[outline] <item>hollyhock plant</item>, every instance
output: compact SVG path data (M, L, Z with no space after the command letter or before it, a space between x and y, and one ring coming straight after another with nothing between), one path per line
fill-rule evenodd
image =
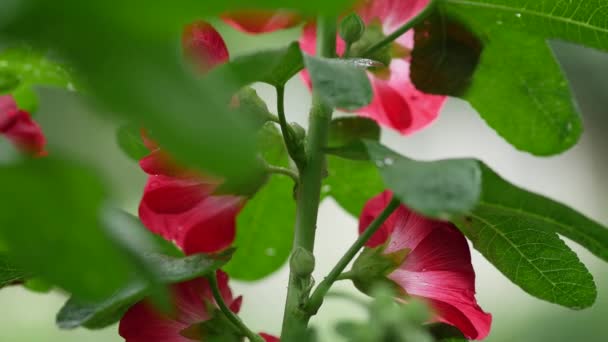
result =
M202 73L207 72L215 67L228 61L229 59L229 51L222 37L209 23L202 21L197 21L190 24L185 27L182 36L182 45L185 55L198 65Z
M349 57L368 57L383 63L387 66L368 71L374 95L372 102L367 106L358 110L358 114L372 119L385 126L396 130L403 134L411 134L427 126L437 118L447 97L427 94L416 89L410 79L410 66L411 52L414 47L414 34L412 29L376 54L369 56L358 56L368 48L409 21L425 8L430 0L371 0L359 2L356 12L367 26L364 36L353 45L349 52ZM300 41L301 49L309 54L315 54L317 45L316 26L311 23L305 26ZM342 57L345 53L347 45L338 35L337 48L337 54ZM303 72L302 77L306 84L311 87L310 77L307 72Z
M301 22L301 17L295 13L281 10L277 11L251 10L230 12L223 15L222 19L231 26L243 32L253 34L266 33L289 28L296 26Z
M30 114L25 111L19 109L13 97L9 95L2 95L0 98L0 134L4 136L23 152L36 156L42 156L46 155L45 147L46 141L41 129L39 125L31 118Z
M436 320L455 326L470 339L484 339L489 333L492 319L491 315L486 313L479 307L475 298L475 275L471 262L469 247L462 233L450 223L426 218L401 205L383 224L366 244L367 249L355 263L354 272L357 272L357 264L361 265L366 262L361 258L384 258L397 265L391 269L389 274L384 275L398 286L406 302L409 296L426 300L434 310ZM359 230L361 234L391 201L392 194L389 190L371 199L365 206L359 220ZM371 250L378 249L380 256Z

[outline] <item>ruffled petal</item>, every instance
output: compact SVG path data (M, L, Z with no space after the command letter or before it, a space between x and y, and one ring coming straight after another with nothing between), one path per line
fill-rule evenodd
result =
M386 253L391 253L406 249L412 250L432 232L433 225L433 221L415 213L404 206L400 206L383 224L367 243L366 246L371 247L375 247L388 242ZM361 234L386 207L392 198L392 192L387 190L367 202L362 212L359 222L359 231Z
M0 134L4 135L9 140L18 148L24 152L36 156L42 156L46 155L45 147L46 140L39 125L33 121L28 113L18 109L17 105L12 96L8 95L0 96Z
M229 53L226 45L220 34L208 23L201 21L197 21L185 27L182 37L182 43L185 54L191 58L196 63L200 66L202 72L206 72L218 65L226 62L229 58Z
M217 187L212 183L206 183L199 179L185 179L173 178L159 175L149 177L139 209L139 215L143 224L153 232L162 236L166 239L174 242L188 254L201 253L212 253L220 251L230 246L234 240L236 228L236 217L243 205L243 197L225 195L221 196L212 195L212 191Z
M159 313L147 301L142 301L130 308L120 321L119 333L128 342L146 342L150 341L169 342L191 342L192 340L181 334L194 325L204 322L212 318L211 314L207 311L210 305L215 305L210 285L206 279L198 278L193 280L173 285L171 290L174 307L173 313L166 315ZM228 285L228 277L223 271L217 271L218 283L223 298L227 305L234 307L240 306L241 297L234 299Z
M274 31L293 27L297 25L301 22L301 17L294 13L286 11L280 11L249 10L247 11L240 11L227 13L221 17L227 23L236 29L244 32L253 34L273 32Z
M472 266L469 248L465 238L455 227L448 223L426 219L419 224L431 232L410 251L403 265L398 269L389 275L390 279L401 286L409 295L420 297L429 300L437 313L437 319L457 327L470 339L484 339L489 332L491 324L491 316L483 311L478 305L475 298L475 274ZM402 239L393 233L390 241Z
M132 306L122 318L119 325L119 335L124 338L126 342L147 342L151 341L164 342L193 342L179 333L189 326L156 312L150 303L143 301Z
M184 233L177 238L176 242L183 249L186 254L205 253L211 253L223 250L229 247L234 241L236 234L236 218L242 207L242 199L234 196L212 196L204 200L193 210L193 214L185 220L185 226Z

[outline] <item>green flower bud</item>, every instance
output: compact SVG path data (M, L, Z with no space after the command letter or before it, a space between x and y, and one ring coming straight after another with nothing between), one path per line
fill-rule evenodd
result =
M291 269L297 277L309 277L314 270L315 266L315 259L312 253L301 247L298 247L293 253L290 259L290 265Z
M361 39L365 32L365 24L361 18L355 13L353 13L344 18L340 25L340 29L339 32L341 37L347 44L351 44Z
M260 127L269 121L273 121L273 115L270 113L266 104L258 95L254 89L249 87L245 87L237 93L236 100L236 104L240 112L247 116L253 123L256 128Z

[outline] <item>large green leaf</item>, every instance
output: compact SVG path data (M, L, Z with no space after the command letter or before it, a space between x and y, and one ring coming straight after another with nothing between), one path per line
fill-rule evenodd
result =
M417 27L416 48L413 55L412 77L417 87L426 92L457 95L470 102L492 128L517 148L538 155L551 155L565 151L577 142L581 133L581 120L569 86L548 44L548 39L559 39L608 50L608 24L604 19L605 15L604 2L595 0L565 1L553 0L526 1L522 0L439 0L439 14ZM465 51L482 48L474 42L478 38L483 49L473 80L468 82L469 72L477 57ZM441 84L457 84L462 85L470 83L470 89L459 89L457 94L446 90ZM473 35L462 29L454 21L464 23ZM436 61L434 66L428 60Z
M603 260L608 261L608 228L586 217L580 213L564 205L543 196L526 191L513 185L506 181L486 166L482 166L483 192L478 208L488 210L498 210L505 214L519 217L549 232L554 232L566 237L578 243Z
M101 227L99 216L99 210L105 198L102 184L92 172L86 168L67 162L48 158L44 158L0 167L0 188L5 196L0 217L0 238L5 243L9 259L22 269L41 277L79 296L87 298L98 298L108 295L127 282L132 271L131 264L126 260L122 251L113 244Z
M92 329L100 329L108 326L118 321L133 304L149 296L153 291L153 286L143 281L133 281L113 294L99 301L88 302L71 297L57 315L57 325L63 329L71 329L82 326ZM165 284L179 283L209 274L220 268L226 261L228 255L224 255L220 258L204 255L196 255L180 258L175 258L157 254L149 254L144 257L147 264L154 265L161 281Z
M337 148L328 149L331 153L349 158L368 159L376 165L387 189L391 190L400 201L412 209L430 217L445 219L456 217L466 214L476 206L481 192L481 171L478 161L470 159L461 159L433 161L432 162L416 161L403 156L372 140L364 140L341 149Z
M457 223L476 248L506 276L530 294L542 299L574 309L582 309L590 306L594 303L597 294L592 276L576 255L556 234L561 234L574 240L606 260L608 253L608 230L577 212L563 205L541 196L526 191L509 184L485 165L482 167L483 191L480 202L468 219Z
M367 201L384 190L384 184L376 166L368 161L352 160L331 155L327 155L327 164L328 177L324 179L324 185L322 189L322 196L330 196L343 208L353 216L358 217ZM330 149L348 145L360 139L380 140L380 128L373 120L360 117L343 117L332 120L330 130L328 146Z
M295 220L295 202L293 198L293 190L294 184L292 180L282 175L273 175L268 182L253 198L249 200L237 219L237 235L235 243L236 251L226 270L233 278L248 281L260 279L277 270L286 262L291 251L293 238L293 227ZM280 133L272 124L267 124L261 133L260 149L264 152L264 160L273 165L287 167L289 163L289 158Z
M370 82L364 69L356 66L352 61L348 61L333 59L316 57L304 55L304 63L310 75L312 86L316 93L331 106L335 108L342 108L348 110L356 110L369 104L372 99L372 90Z
M117 143L121 149L128 157L137 162L150 153L150 152L144 144L141 134L141 128L139 125L132 123L126 123L119 127L116 133L116 139Z

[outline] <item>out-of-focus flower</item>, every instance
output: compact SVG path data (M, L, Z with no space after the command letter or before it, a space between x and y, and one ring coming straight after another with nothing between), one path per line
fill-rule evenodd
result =
M202 21L197 21L185 27L182 36L182 45L185 55L198 65L203 73L207 72L215 67L228 61L229 57L228 49L222 37L209 23Z
M450 223L429 219L415 213L404 206L400 206L384 223L368 242L367 247L360 258L355 262L354 272L357 273L357 264L380 265L385 261L394 266L380 271L385 272L376 277L385 277L394 283L402 293L401 300L406 301L409 296L426 300L434 311L436 320L455 326L469 339L484 339L490 331L492 316L479 307L475 298L475 275L471 262L469 247L462 233ZM392 193L386 191L368 202L364 208L359 223L359 230L361 234L391 201ZM361 258L374 258L367 262ZM373 268L367 268L368 273Z
M366 57L384 63L386 67L373 69L368 72L374 95L371 104L356 111L360 115L371 118L383 125L394 129L403 134L411 134L427 126L437 118L446 98L445 96L430 95L418 91L410 80L410 70L411 52L414 46L413 31L411 30L383 49L369 56L360 56L364 51L410 20L426 7L430 0L371 0L360 1L355 11L363 20L367 26L366 30L362 38L351 47L349 56L356 57ZM312 22L305 26L300 41L301 49L309 54L314 54L316 50L316 27ZM337 36L337 55L344 55L347 46L341 38ZM310 76L304 71L302 76L306 84L311 87Z
M204 323L212 321L219 315L224 315L219 310L213 296L209 282L204 277L173 285L171 291L175 310L169 314L163 314L159 312L147 301L141 301L130 308L120 321L119 334L128 342L182 342L203 341L217 336L219 332L214 329L206 329ZM228 284L228 276L221 271L217 271L218 284L223 300L234 313L238 313L242 302L242 297L234 298Z
M229 12L222 16L223 20L230 25L238 30L251 34L266 33L289 28L296 26L301 22L301 17L295 13L281 10L277 11L253 10L247 10L243 11Z
M41 129L39 125L31 118L30 114L25 111L19 109L13 97L9 95L2 95L0 98L0 134L4 136L23 152L37 157L46 155L45 147L46 141Z

